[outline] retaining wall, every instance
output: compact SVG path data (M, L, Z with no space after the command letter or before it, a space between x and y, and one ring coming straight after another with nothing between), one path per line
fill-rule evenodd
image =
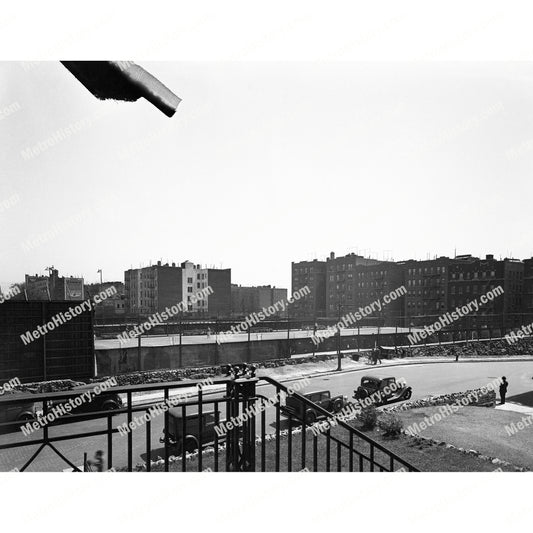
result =
M288 359L292 356L300 354L312 354L317 349L310 338L296 339L260 340L246 342L198 344L189 344L165 346L155 346L124 348L103 349L95 350L96 376L115 375L129 372L166 369L176 369L190 367L213 366L229 363L260 362L276 359ZM346 352L372 348L378 340L376 334L341 337L341 351ZM408 342L406 333L379 334L379 343L386 346L404 345ZM331 337L320 343L320 353L336 351L338 346L338 337Z

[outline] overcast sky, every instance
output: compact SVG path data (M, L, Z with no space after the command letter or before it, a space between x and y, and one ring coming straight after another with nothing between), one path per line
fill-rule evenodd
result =
M339 255L351 252L396 260L458 254L532 257L533 243L529 240L533 141L533 65L521 63L139 63L183 99L175 116L169 119L143 99L136 103L99 102L59 63L22 64L0 62L0 225L0 283L3 287L53 265L64 275L82 275L88 282L97 281L100 267L106 280L123 280L123 270L159 260L180 262L185 260L232 269L232 282L243 284L271 284L290 288L291 261L325 257L332 250ZM27 161L21 152L82 120L79 131ZM35 247L22 246L30 240L38 243Z

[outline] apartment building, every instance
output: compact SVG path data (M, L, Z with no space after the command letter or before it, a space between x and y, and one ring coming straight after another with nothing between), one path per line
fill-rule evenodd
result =
M243 286L232 284L231 288L232 308L232 316L244 316L270 306L280 301L287 302L287 289L273 287L269 285L263 286ZM287 317L287 311L281 311L275 316L282 317Z
M487 327L491 325L511 327L524 318L519 314L530 313L533 320L533 258L523 261L512 259L495 260L493 255L488 255L483 259L464 254L453 258L443 256L421 261L409 260L398 262L379 261L354 254L338 257L333 252L325 262L319 261L292 263L292 287L294 291L307 284L313 293L295 307L302 317L322 316L316 309L325 310L325 316L333 318L344 312L368 305L394 290L404 286L407 294L384 306L379 316L381 323L389 325L418 325L427 323L431 317L437 318L444 313L465 305L500 285L505 292L480 308L476 318L471 318L468 325ZM317 284L316 277L326 281ZM315 303L319 301L325 303L319 307ZM489 315L499 317L489 319Z
M163 310L182 301L187 301L187 308L186 315L199 316L229 316L231 311L231 269L219 269L205 268L189 261L185 261L178 265L169 263L163 264L159 260L157 264L137 269L130 269L125 272L125 295L127 314L149 315ZM190 297L209 286L213 289L213 293L200 300Z
M447 257L442 256L431 260L418 261L410 260L398 263L403 267L405 274L405 284L407 291L405 298L405 307L404 311L406 326L412 323L417 324L416 317L429 316L439 316L448 310L448 289L449 269L453 260Z
M231 269L222 269L206 268L207 277L205 279L204 288L210 286L213 291L209 296L207 302L207 313L209 317L216 318L226 318L231 316Z
M339 313L339 306L347 311L352 311L362 304L362 300L366 303L371 303L366 301L366 296L370 295L370 287L375 293L379 290L376 282L370 280L370 272L363 280L360 275L360 267L366 267L380 264L381 262L377 260L364 257L353 253L345 256L337 257L332 251L329 257L326 261L326 282L325 286L326 310L326 316L331 317L337 317Z
M123 282L118 281L109 282L86 284L84 290L87 298L92 298L96 295L112 288L116 289L116 294L110 296L95 305L95 318L98 322L100 320L111 321L115 320L119 322L123 320L126 313L125 286Z
M310 261L291 262L291 282L292 294L306 287L309 287L310 293L303 298L293 303L290 307L289 313L291 318L307 318L314 319L326 316L326 262L315 259L316 260Z
M520 314L523 310L522 297L524 286L524 263L519 260L506 258L502 260L496 260L493 255L486 255L485 260L469 255L462 255L456 257L450 267L449 278L449 308L452 310L475 300L480 301L481 296L501 286L504 290L503 294L487 302L479 308L475 322L482 325L488 325L501 326L503 321L506 326L520 323Z
M522 308L527 322L533 322L533 258L523 260L524 266L523 283L522 304Z
M49 267L49 276L31 275L25 275L25 297L29 300L53 300L57 301L82 300L85 298L84 287L84 280L80 277L65 277L59 276L58 270L53 267Z

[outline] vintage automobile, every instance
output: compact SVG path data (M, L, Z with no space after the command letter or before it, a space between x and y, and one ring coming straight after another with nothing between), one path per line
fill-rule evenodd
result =
M286 399L285 405L281 407L281 412L283 416L289 416L301 421L305 420L306 424L312 424L318 419L325 416L317 410L301 401L299 398L293 395L288 395ZM324 390L301 394L306 398L331 413L336 413L341 411L347 403L347 397L342 395L331 397L330 391Z
M78 407L71 409L70 413L85 413L97 411L107 411L120 409L122 406L122 399L118 394L106 391L96 395L89 401L85 401ZM92 383L93 384L85 384L76 386L71 389L71 392L75 392L81 395L95 388L96 384ZM59 399L51 402L49 409L60 405L67 402L69 399Z
M0 407L0 423L14 423L2 427L0 432L8 432L16 430L22 425L26 424L26 423L35 419L36 415L36 405L32 402L24 402L22 403L10 404ZM3 394L0 398L5 398Z
M361 380L361 384L354 392L353 398L359 402L365 401L373 403L375 405L382 405L399 401L408 400L412 394L412 388L401 382L397 382L395 377L380 378L373 376L363 376Z
M165 443L165 436L167 437L168 443L174 450L176 454L181 454L184 446L186 451L193 451L207 444L212 443L215 439L215 431L216 411L202 412L201 422L200 426L200 418L198 413L187 414L184 422L181 406L169 409L168 414L168 433L166 436L164 428L159 442ZM225 421L219 418L219 424ZM200 443L200 427L202 430ZM185 426L185 435L184 432L184 424Z

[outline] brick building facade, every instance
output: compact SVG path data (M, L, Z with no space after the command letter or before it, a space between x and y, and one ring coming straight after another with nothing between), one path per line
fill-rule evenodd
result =
M306 297L294 302L290 308L290 318L307 318L314 319L326 316L326 261L315 260L311 261L292 262L291 268L292 288L292 293L300 290L307 286L311 292Z
M231 269L220 269L204 268L187 260L180 264L163 264L159 261L156 265L125 271L125 290L126 310L128 314L145 316L159 312L182 301L187 302L187 310L184 315L211 317L229 317L231 310ZM196 302L190 297L209 286L213 289L212 294Z

